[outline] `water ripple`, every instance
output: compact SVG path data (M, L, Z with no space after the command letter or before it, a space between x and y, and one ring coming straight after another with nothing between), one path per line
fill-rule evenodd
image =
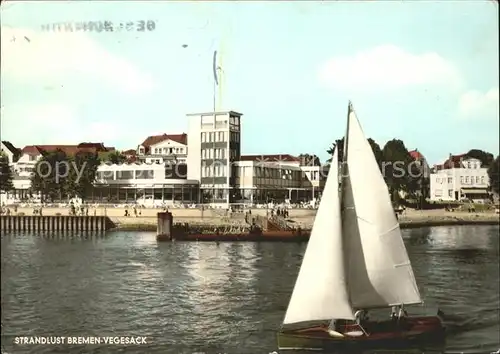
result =
M35 235L1 235L2 279L2 332L7 352L23 353L197 353L265 354L276 350L275 335L284 315L306 245L294 244L222 243L157 243L153 233L111 233L104 237L79 235L61 236L51 234ZM436 304L444 311L449 333L447 353L474 353L495 351L500 347L499 330L499 265L498 226L405 229L405 239L422 295L427 304ZM150 344L141 347L71 346L9 346L15 335L102 336L140 335L149 337Z

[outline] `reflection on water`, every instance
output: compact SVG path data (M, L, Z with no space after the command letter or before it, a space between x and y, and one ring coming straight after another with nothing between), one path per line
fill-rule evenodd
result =
M2 325L7 334L67 335L146 335L152 339L148 347L127 347L126 353L206 353L265 354L276 350L276 332L283 319L305 249L305 244L253 243L157 243L154 233L120 232L101 237L34 235L2 236ZM446 314L445 319L449 332L447 352L491 352L500 347L498 310L499 298L499 267L498 227L480 226L404 229L405 240L422 296L428 306L438 305ZM5 348L14 353L79 353L84 352L107 353L118 352L119 347L32 347Z
M434 249L463 250L487 250L490 248L495 247L494 243L498 243L498 241L491 237L483 237L481 233L484 233L484 228L477 226L465 226L463 227L445 227L430 229L431 230L429 238L430 238L433 248Z

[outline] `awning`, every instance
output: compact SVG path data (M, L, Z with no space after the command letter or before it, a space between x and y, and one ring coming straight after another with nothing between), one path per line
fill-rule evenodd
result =
M461 192L464 194L487 194L489 193L487 189L474 189L471 188L467 189L461 189Z

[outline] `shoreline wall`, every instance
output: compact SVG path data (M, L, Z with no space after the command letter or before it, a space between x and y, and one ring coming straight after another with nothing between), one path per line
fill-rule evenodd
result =
M52 232L64 231L79 232L95 232L104 232L117 226L108 217L102 216L88 216L36 215L0 215L0 230L2 233L11 232L25 232L23 231L43 232L47 231Z

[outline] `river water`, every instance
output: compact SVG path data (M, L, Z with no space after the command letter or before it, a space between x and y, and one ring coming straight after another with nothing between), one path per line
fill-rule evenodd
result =
M116 232L101 236L74 236L17 234L1 235L1 311L3 351L10 353L192 353L267 354L276 350L275 334L283 318L305 248L305 244L257 243L157 243L154 233ZM499 226L464 226L403 230L404 237L422 295L427 304L437 304L444 311L448 328L447 353L488 353L499 349ZM148 336L148 344L140 346L14 345L14 336L132 336Z

